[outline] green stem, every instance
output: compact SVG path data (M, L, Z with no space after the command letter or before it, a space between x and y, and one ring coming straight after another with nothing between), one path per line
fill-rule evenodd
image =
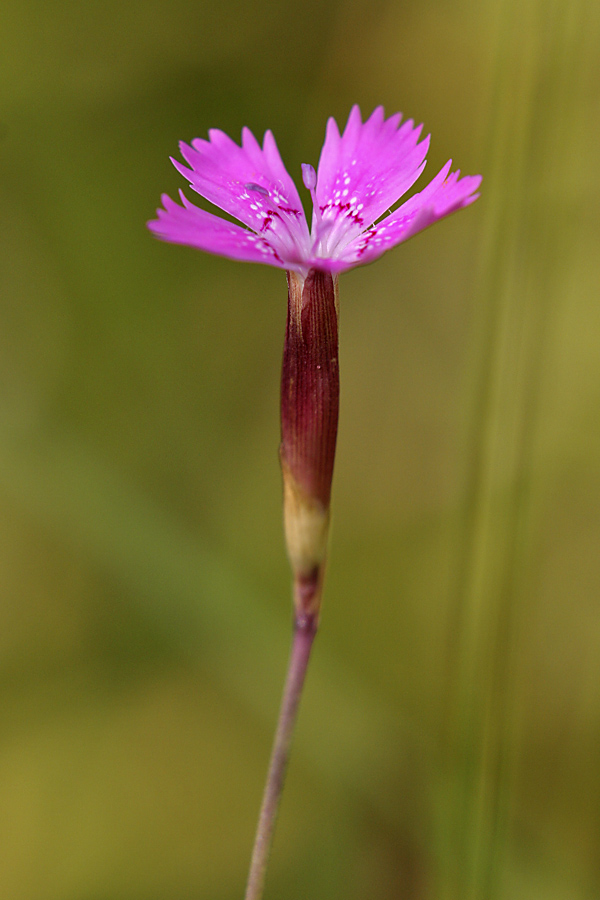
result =
M261 900L263 893L266 872L279 805L283 789L293 734L312 645L317 629L317 615L296 616L287 675L263 798L256 834L245 896L245 900Z

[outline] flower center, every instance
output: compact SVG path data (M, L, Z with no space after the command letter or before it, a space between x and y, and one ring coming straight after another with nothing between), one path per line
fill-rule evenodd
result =
M312 247L312 253L316 256L322 258L326 258L330 255L328 247L328 240L331 235L333 227L335 223L325 221L317 200L316 191L317 176L314 167L309 164L301 164L304 186L309 190L313 206L313 219L311 231Z

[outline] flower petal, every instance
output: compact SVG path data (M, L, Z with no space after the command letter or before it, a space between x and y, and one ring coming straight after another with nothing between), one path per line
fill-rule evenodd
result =
M368 229L350 244L345 247L339 262L346 268L370 262L392 247L402 242L442 218L474 202L480 196L476 192L481 182L481 176L467 176L460 178L460 170L449 174L451 159L427 186L420 192L414 195L390 215Z
M264 237L201 209L190 203L180 191L183 208L165 194L160 197L164 207L157 210L158 219L148 222L148 227L157 237L170 242L192 246L207 252L242 261L264 263L283 268L290 267L278 255L276 251Z
M184 143L179 144L182 155L191 168L172 160L178 171L186 177L194 190L206 199L265 237L282 256L298 257L300 249L304 254L309 243L308 228L296 186L284 167L272 133L267 130L262 149L250 129L243 128L241 147L217 128L209 131L210 140L194 139L191 146Z
M326 137L319 163L316 194L323 220L322 229L324 237L322 244L332 254L365 230L409 189L422 172L429 143L429 137L418 143L422 126L415 127L411 119L400 126L401 114L396 114L385 121L383 107L378 107L363 125L358 105L353 106L342 137L334 119L328 121Z

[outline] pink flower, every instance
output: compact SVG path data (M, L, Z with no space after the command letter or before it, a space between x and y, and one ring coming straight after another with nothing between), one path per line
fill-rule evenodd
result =
M157 219L148 223L149 229L162 239L242 261L266 263L306 276L311 269L335 274L372 261L387 250L476 199L481 176L459 177L459 171L450 172L450 160L427 186L386 216L390 208L415 182L425 167L429 137L419 141L422 126L415 127L411 119L400 125L401 113L385 119L383 107L378 107L364 124L358 106L353 107L342 136L334 119L330 117L317 172L308 164L302 166L304 184L311 194L313 210L310 232L295 184L284 167L271 131L266 132L262 148L248 128L243 129L241 147L220 130L209 130L209 140L195 138L190 145L181 142L181 154L190 167L173 160L175 166L201 196L242 223L237 225L195 206L180 191L182 207L164 194Z
M383 108L378 107L364 124L358 106L354 106L341 137L335 121L330 118L317 172L308 164L301 165L304 184L311 194L313 209L310 231L296 186L284 167L271 131L266 132L262 148L248 128L243 129L241 147L219 130L209 130L209 140L196 139L180 148L188 167L172 160L197 193L243 224L238 225L195 206L180 191L182 207L164 194L157 219L147 224L158 237L242 261L261 262L287 270L288 310L281 379L281 434L280 457L283 477L286 544L294 578L294 599L298 623L318 621L326 553L339 406L338 331L338 274L371 261L441 218L475 201L481 177L450 173L450 160L425 188L390 213L397 200L410 189L424 169L429 137L419 142L421 129L410 120L401 125L400 113L385 120Z

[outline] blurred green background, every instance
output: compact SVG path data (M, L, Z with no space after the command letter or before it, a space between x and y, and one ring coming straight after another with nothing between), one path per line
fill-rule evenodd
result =
M8 900L228 900L241 899L287 656L291 621L289 575L282 541L278 463L278 382L286 309L284 273L155 242L144 228L162 193L186 186L167 160L178 144L218 126L238 139L242 125L274 132L287 167L299 183L300 162L317 162L327 115L344 122L354 101L368 114L377 104L424 122L433 135L427 176L452 156L463 172L485 175L479 203L341 281L342 406L334 494L334 522L324 612L302 710L265 897L292 900L589 900L600 897L600 279L597 259L600 234L600 6L593 0L448 0L284 3L188 0L4 0L0 23L0 693L0 895Z

